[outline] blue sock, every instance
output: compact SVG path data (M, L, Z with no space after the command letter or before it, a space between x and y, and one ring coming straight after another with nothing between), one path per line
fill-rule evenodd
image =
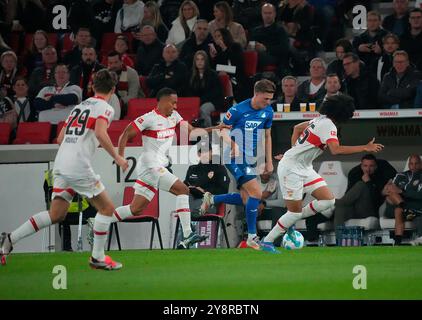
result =
M256 234L256 221L259 203L260 203L260 199L249 197L246 204L246 216L248 231L249 234Z
M241 197L239 193L227 193L229 194L214 195L213 200L214 200L214 204L223 203L237 205L243 205L243 202Z

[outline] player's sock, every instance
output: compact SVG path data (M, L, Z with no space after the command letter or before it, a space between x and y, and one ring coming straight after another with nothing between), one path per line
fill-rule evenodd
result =
M25 237L29 236L46 227L52 225L51 219L48 211L43 211L33 216L27 221L10 234L10 239L13 245L14 244Z
M185 238L189 236L190 235L192 231L191 226L191 214L189 206L189 199L188 195L180 195L176 196L176 211L179 217L181 224L183 232L183 234Z
M331 199L333 200L314 200L302 209L302 217L300 218L304 219L311 216L317 214L315 213L319 212L328 218L330 218L334 209L335 203L335 199Z
M256 220L258 208L260 201L260 199L249 197L246 203L246 218L247 222L248 234L254 235L255 234L256 236Z
M93 246L92 257L100 261L104 261L105 258L104 249L110 224L112 219L111 217L107 216L97 213L95 218L93 231L94 233L94 241Z
M111 218L111 223L118 222L123 220L129 217L133 216L133 215L130 209L130 205L125 205L127 206L123 206L116 208Z
M283 234L292 226L299 220L301 219L302 215L301 213L296 213L288 211L277 221L277 223L270 232L264 239L264 242L274 242L277 238Z
M214 195L213 198L213 203L214 205L220 203L230 204L235 205L243 205L243 202L240 194L238 193L227 193L229 194Z

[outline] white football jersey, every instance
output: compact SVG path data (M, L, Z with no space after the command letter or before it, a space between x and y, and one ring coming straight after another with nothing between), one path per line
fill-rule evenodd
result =
M60 174L73 177L86 177L86 174L93 173L91 165L91 160L99 143L95 135L95 127L97 119L104 119L110 124L114 116L114 110L107 102L100 98L95 97L91 97L81 103L73 108L65 123L65 133L62 143L59 148L54 164L54 172Z
M300 174L300 170L311 169L313 160L323 153L327 143L331 140L338 141L337 133L337 129L332 120L323 115L310 121L308 127L305 129L297 140L294 146L285 153L280 163L293 169L296 168L297 173Z
M157 108L139 117L132 122L132 126L136 129L141 132L142 136L143 151L142 152L138 162L140 166L149 168L160 167L164 167L168 166L169 162L167 155L169 149L172 144L173 138L176 133L175 131L176 127L183 119L178 112L173 111L172 115L168 117L160 113Z

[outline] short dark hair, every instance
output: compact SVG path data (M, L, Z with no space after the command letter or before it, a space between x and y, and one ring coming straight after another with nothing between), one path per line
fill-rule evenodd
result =
M376 162L377 161L376 157L372 154L365 154L363 157L362 155L361 162L364 160L371 160Z
M320 114L326 115L329 118L335 122L340 123L345 122L351 118L352 118L355 110L355 106L353 98L345 94L340 93L340 94L327 97L322 104L319 110Z
M410 10L409 13L409 17L411 13L416 13L414 12L418 13L421 13L422 15L422 9L418 8L414 8Z
M156 97L158 101L160 101L162 97L167 97L174 94L178 94L177 93L174 89L166 87L165 87L161 89L157 92L157 93Z
M347 58L352 58L352 61L355 62L360 60L358 55L354 53L350 52L348 53L346 53L343 58L343 60Z
M254 86L254 92L257 93L273 93L276 91L276 87L274 83L271 81L267 79L263 79L258 81L257 81Z
M110 51L107 55L107 57L111 57L118 56L119 58L119 60L121 60L121 56L120 53L114 50L112 51Z
M106 69L105 68L96 72L93 78L93 83L94 91L98 93L107 94L115 87L116 83L110 72Z
M337 40L334 48L341 47L344 49L345 53L351 52L353 51L353 47L351 43L348 39L344 38L340 38L342 39Z

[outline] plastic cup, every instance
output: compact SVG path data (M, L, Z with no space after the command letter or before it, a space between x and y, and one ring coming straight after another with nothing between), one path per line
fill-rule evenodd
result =
M309 103L309 111L311 112L315 112L316 110L316 103Z
M289 103L285 103L284 106L284 110L283 108L284 112L290 112L290 104Z
M307 104L305 103L300 103L300 112L306 112L306 110Z

